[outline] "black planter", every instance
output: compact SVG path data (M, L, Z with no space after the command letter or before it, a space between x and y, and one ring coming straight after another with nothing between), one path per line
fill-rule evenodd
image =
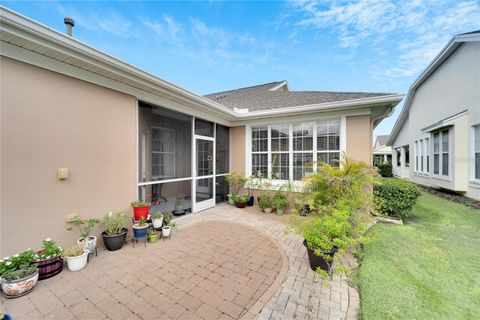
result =
M115 235L108 236L105 232L106 231L102 232L103 240L106 248L110 251L114 251L118 250L122 248L125 242L128 230L124 227L122 233Z
M305 246L307 250L310 267L313 271L316 271L318 267L319 268L325 271L330 272L331 264L332 266L332 261L327 261L323 256L319 256L315 255L314 251L315 250L307 246L306 240L304 240L303 243ZM331 251L322 251L323 254L329 256L333 259L335 253L339 250L335 249Z
M254 196L250 196L250 197L247 202L248 207L249 206L253 206L254 204Z

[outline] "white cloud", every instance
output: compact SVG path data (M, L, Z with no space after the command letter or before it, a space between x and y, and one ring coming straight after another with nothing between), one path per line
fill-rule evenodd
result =
M282 15L280 20L292 29L302 29L307 28L332 35L336 38L340 47L356 51L366 48L384 52L387 47L391 52L391 56L395 57L388 62L382 61L384 71L374 70L375 75L388 78L407 77L416 75L427 65L454 34L480 29L480 3L475 1L459 1L453 0L447 1L425 0L396 1L392 0L366 1L320 1L305 0L290 2L288 10L292 10L297 14Z

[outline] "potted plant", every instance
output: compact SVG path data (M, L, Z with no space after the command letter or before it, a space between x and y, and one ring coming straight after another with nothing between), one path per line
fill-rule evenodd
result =
M234 196L238 194L241 189L244 185L246 181L246 177L242 174L234 172L231 173L225 176L226 181L229 185L229 189L230 193L227 195L229 204L233 205L235 204L234 197Z
M169 237L171 232L171 225L173 217L173 214L169 212L164 212L163 215L164 215L162 231L162 236L165 237Z
M98 218L83 219L80 217L75 215L70 219L65 222L71 225L67 230L72 230L72 226L79 228L81 238L77 240L77 243L85 243L85 250L90 253L96 250L97 237L90 235L94 227L100 222Z
M157 229L161 228L163 224L163 214L160 212L155 212L151 214L151 218L152 222L154 228Z
M67 248L63 253L63 256L67 262L68 269L73 272L82 270L86 266L88 258L89 250L88 252L85 243L78 243Z
M48 238L42 241L42 249L35 254L33 263L37 265L38 270L39 274L39 280L42 280L50 278L60 273L63 269L63 262L62 255L63 249L56 245L55 241Z
M244 195L238 196L240 195L235 195L234 200L237 207L238 208L245 208L250 197L249 195Z
M127 215L125 212L118 212L114 213L110 212L104 218L101 222L105 229L102 233L103 240L106 248L110 251L114 251L118 250L122 248L125 242L128 230L125 227Z
M178 213L182 213L184 211L183 208L183 198L184 197L180 196L176 198L175 207L175 212Z
M251 193L251 189L257 187L261 181L262 180L254 176L250 176L246 181L245 186L247 190L249 197L247 204L249 206L253 206L254 202L254 197Z
M149 211L151 204L147 202L141 201L134 201L130 203L133 209L134 217L134 221L139 221L142 216L146 221L148 218Z
M175 222L173 221L172 220L170 224L171 230L171 234L175 234L177 231L177 226Z
M16 298L27 294L32 291L38 280L39 274L36 266L33 262L35 254L31 248L11 257L6 257L0 260L0 280L1 286L6 298Z
M147 230L149 226L144 217L142 216L138 222L134 224L133 225L133 229L134 237L138 239L140 238L144 238L146 236Z
M154 230L148 230L147 233L147 241L150 243L156 243L158 240L158 232Z
M283 215L285 210L286 209L288 205L288 201L287 197L284 193L280 192L276 192L272 200L272 204L274 208L275 208L278 215Z
M261 196L259 198L258 196L259 207L266 213L271 213L272 211L272 201L269 193L267 192L262 192Z

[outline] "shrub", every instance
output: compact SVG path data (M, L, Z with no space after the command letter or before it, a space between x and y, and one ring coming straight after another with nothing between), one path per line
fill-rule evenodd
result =
M419 188L414 184L405 180L395 179L383 179L382 182L374 187L374 194L375 208L381 213L390 216L398 217L403 219L407 218L417 199L421 194Z
M150 207L151 205L152 204L147 202L141 201L134 201L130 203L133 208L142 207Z
M258 198L259 206L261 209L270 208L272 207L272 200L270 194L267 192L262 192L262 193Z
M393 177L392 166L392 164L388 163L383 163L385 164L381 164L377 165L378 170L380 175L383 177Z
M44 260L46 260L57 256L61 254L62 254L63 250L61 246L57 246L55 241L49 238L48 238L42 241L42 250L39 252L35 254L35 260L39 261Z
M63 256L64 257L77 257L83 255L85 249L85 245L80 243L78 243L69 247L64 251Z
M289 203L288 202L287 196L282 192L276 192L273 197L272 202L273 207L276 209L278 209L283 210L287 208Z

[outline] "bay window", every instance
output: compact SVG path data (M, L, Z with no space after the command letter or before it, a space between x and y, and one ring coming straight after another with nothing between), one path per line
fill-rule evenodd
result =
M289 123L255 126L251 127L251 135L250 139L251 145L251 171L252 175L265 177L275 180L302 180L309 174L313 172L318 167L317 163L327 163L338 168L339 164L341 151L341 123L340 119L329 119L312 122Z

